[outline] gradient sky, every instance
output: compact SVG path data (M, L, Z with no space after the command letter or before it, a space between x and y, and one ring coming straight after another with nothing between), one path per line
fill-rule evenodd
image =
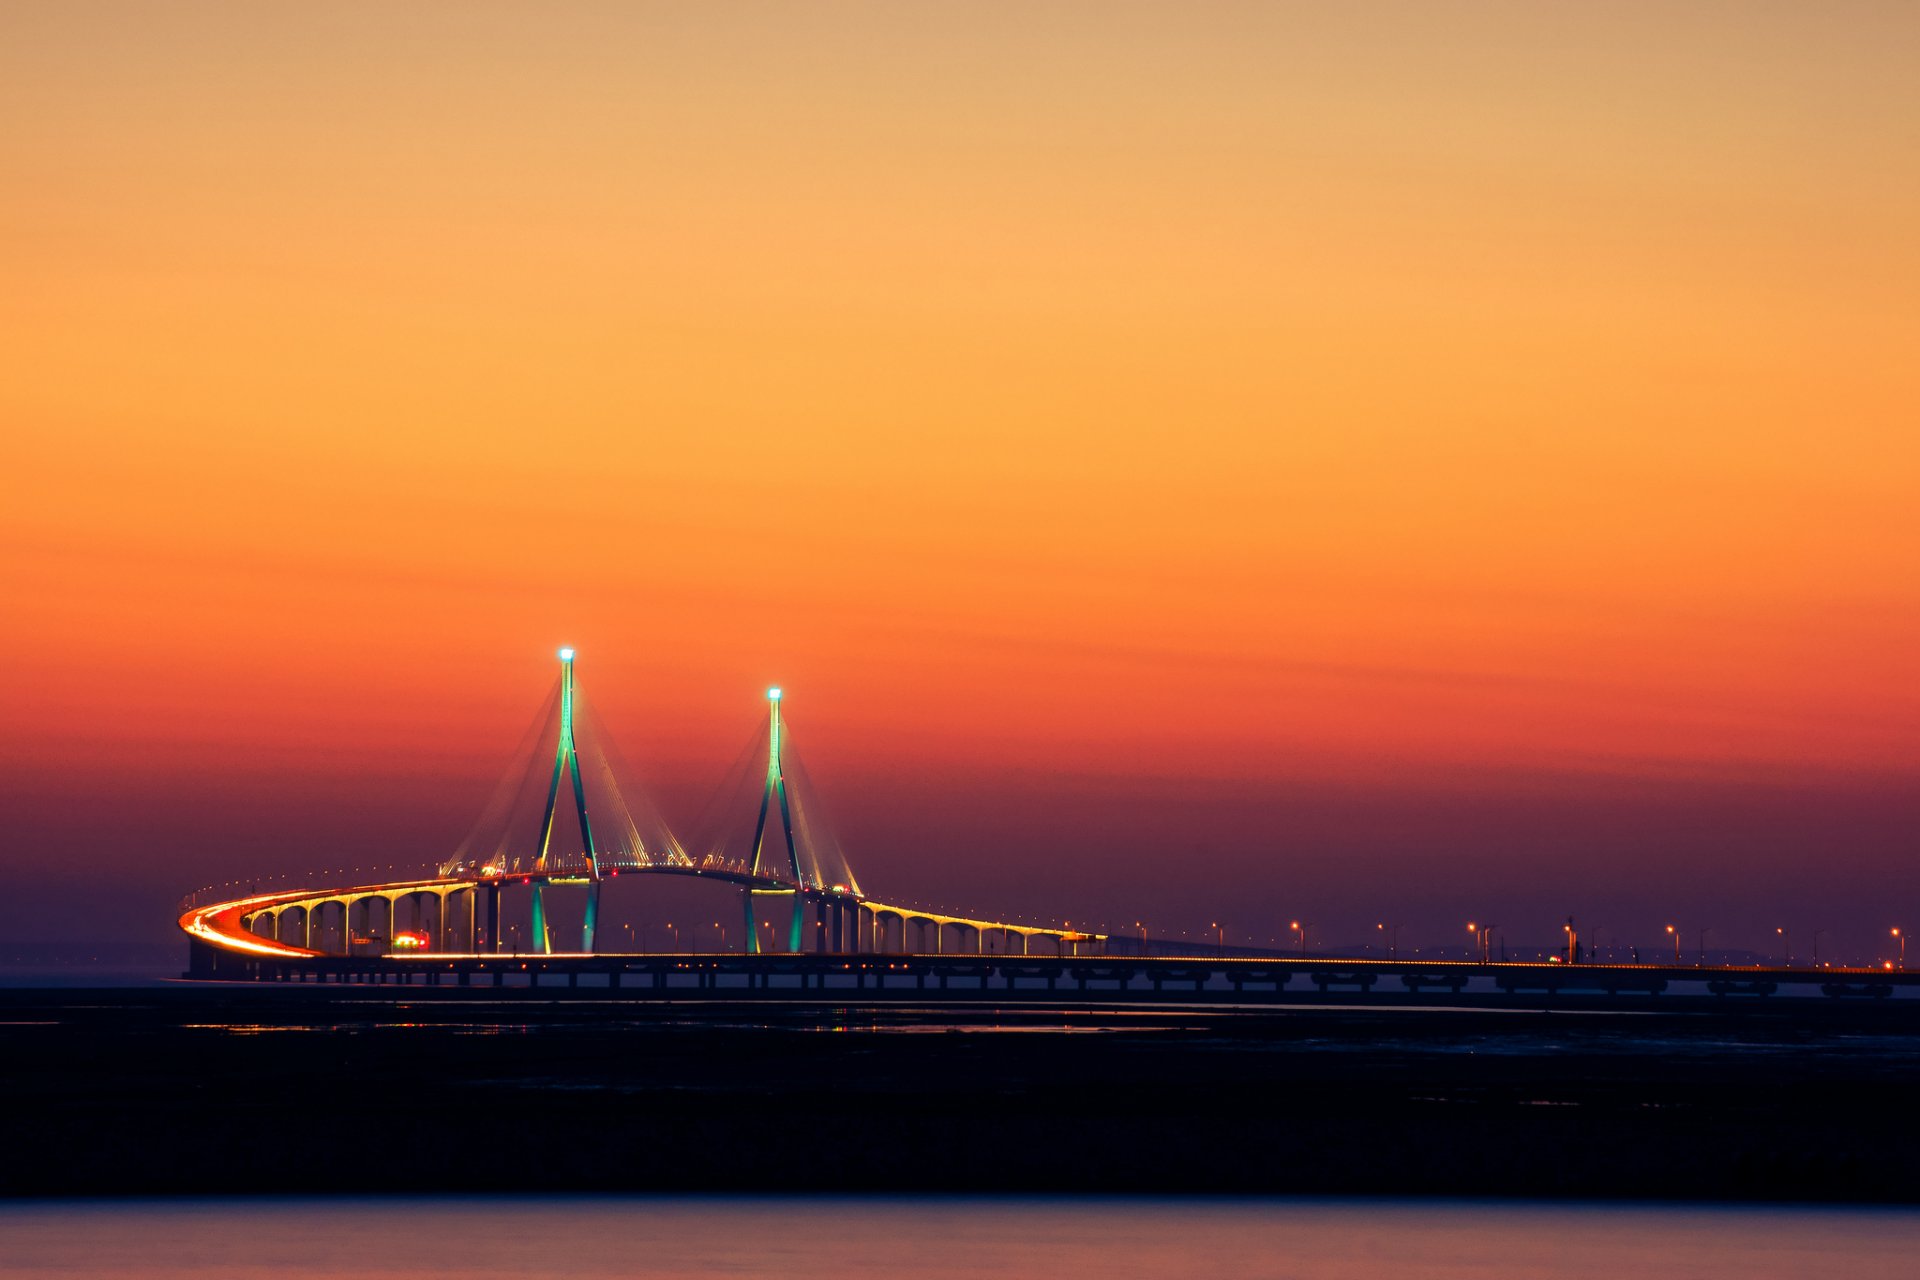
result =
M7 5L0 13L0 571L5 860L21 872L0 908L0 939L166 935L178 892L224 877L439 856L461 837L569 644L621 744L684 823L754 728L762 686L777 680L865 887L884 898L1259 936L1302 914L1335 940L1391 917L1438 941L1491 912L1515 939L1552 937L1566 912L1648 941L1671 919L1756 948L1783 922L1866 950L1920 908L1920 517L1920 9L1910 4L1126 5Z

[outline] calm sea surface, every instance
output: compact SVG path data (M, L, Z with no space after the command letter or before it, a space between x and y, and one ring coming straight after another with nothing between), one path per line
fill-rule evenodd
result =
M582 1280L618 1276L940 1277L1019 1276L1190 1276L1500 1280L1509 1277L1719 1277L1760 1280L1776 1277L1910 1274L1920 1251L1920 1212L1909 1210L1206 1199L536 1198L233 1201L48 1202L0 1205L0 1276L333 1277L518 1276Z

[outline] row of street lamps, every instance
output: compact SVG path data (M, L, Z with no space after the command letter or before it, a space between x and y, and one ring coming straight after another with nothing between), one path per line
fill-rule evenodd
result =
M1492 962L1491 938L1498 926L1469 921L1466 929L1473 936L1481 964ZM1385 941L1389 961L1398 959L1398 932L1404 922L1378 922L1375 930ZM1293 920L1287 925L1300 956L1305 959L1311 922ZM1566 962L1573 963L1578 954L1579 936L1571 916L1563 927L1567 940ZM1682 929L1670 923L1663 927L1673 946L1674 964L1682 964ZM1900 927L1892 927L1889 936L1898 946L1897 968L1904 972L1906 935ZM1791 967L1790 929L1779 925L1775 934L1782 940L1782 964ZM1698 965L1704 967L1710 927L1702 927L1698 932ZM1215 920L1208 925L1219 947L1226 946L1226 925ZM711 925L717 935L721 952L727 950L728 930L722 921L714 921ZM673 940L673 951L681 950L680 926L670 921L664 925ZM1814 931L1812 965L1818 967L1818 940L1831 930L1824 928ZM1134 924L1143 945L1149 940L1146 923L1136 920ZM635 939L635 925L623 924L630 947ZM508 925L508 932L517 951L518 925ZM646 950L645 925L641 925L638 937L641 952ZM771 939L772 922L762 921L760 925L768 930ZM1592 929L1596 939L1602 931L1597 925ZM816 920L816 927L824 927Z
M1481 964L1491 963L1491 938L1497 926L1468 921L1466 930L1473 935ZM1397 935L1402 922L1379 922L1375 930L1385 939L1389 961L1398 959ZM1566 962L1573 963L1579 955L1580 939L1571 916L1562 927L1567 939ZM1288 926L1301 957L1306 957L1308 931L1312 923L1292 920ZM1673 945L1673 958L1676 965L1682 964L1682 929L1669 923L1664 928ZM1892 927L1889 936L1898 946L1897 968L1904 972L1906 935L1900 927ZM1781 925L1775 930L1782 943L1782 965L1791 967L1790 929ZM1698 967L1706 966L1707 940L1713 931L1709 926L1698 930ZM1219 946L1226 946L1225 924L1214 920L1208 926ZM1819 938L1831 930L1823 928L1813 931L1812 966L1819 967L1818 948ZM1137 919L1134 924L1143 945L1148 941L1147 926ZM1596 945L1603 928L1595 925L1592 930ZM1889 969L1897 966L1889 962Z
M1474 939L1480 963L1490 963L1492 956L1491 937L1498 926L1469 921L1466 927ZM1398 959L1398 932L1403 922L1379 922L1375 929L1385 940L1389 961ZM1313 923L1291 920L1288 926L1301 959L1307 955L1307 937ZM1563 927L1567 940L1566 961L1572 964L1578 955L1579 937L1571 916ZM1674 965L1682 964L1682 929L1670 923L1663 929L1672 942ZM1898 948L1897 968L1904 972L1906 935L1901 927L1890 928L1889 935ZM1775 933L1781 940L1783 966L1791 967L1791 938L1789 926L1778 926ZM1707 941L1713 930L1703 926L1698 932L1697 966L1706 965ZM728 930L722 921L715 921L710 925L716 932L721 952L727 950ZM670 920L664 926L672 938L674 952L682 949L680 927ZM1214 920L1209 926L1218 945L1226 946L1226 925ZM1818 968L1818 939L1831 930L1824 928L1813 931L1812 966ZM517 953L520 928L516 925L506 926L512 949ZM1148 941L1147 925L1137 919L1134 924L1143 945ZM635 926L630 923L621 925L631 947L635 939ZM646 928L639 925L639 951L646 951ZM772 936L773 923L762 920L761 925ZM1592 930L1597 939L1602 930L1596 925ZM823 927L822 922L815 920L816 928Z

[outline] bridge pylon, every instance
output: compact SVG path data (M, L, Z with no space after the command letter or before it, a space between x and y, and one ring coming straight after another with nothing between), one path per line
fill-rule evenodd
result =
M558 746L541 824L535 869L537 873L546 873L563 773L570 778L575 808L589 866L588 891L581 941L582 952L593 952L600 884L599 858L589 817L574 731L574 649L561 648L558 655L563 665ZM545 880L536 880L532 887L531 922L534 943L542 954L551 954L552 946L544 902Z
M792 815L782 757L781 687L767 689L770 721L768 767L753 838L750 869L753 874L761 874L770 809L777 798L780 823L785 845L787 869L795 886L791 891L746 889L743 894L747 952L751 954L761 951L753 902L756 896L789 896L793 898L788 951L801 951L802 933L801 887L804 883L793 831Z

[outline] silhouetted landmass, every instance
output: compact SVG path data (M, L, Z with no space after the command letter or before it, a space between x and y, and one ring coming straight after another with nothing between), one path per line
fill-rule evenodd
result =
M1326 1009L1164 1013L1007 1010L864 1011L833 1006L630 1006L559 994L184 987L158 990L0 992L0 1057L7 1079L0 1185L10 1195L568 1190L1252 1192L1915 1201L1920 1189L1910 1172L1920 1120L1909 1098L1920 1037L1920 1002L1769 1001L1657 1014L1604 1014L1604 999L1552 1012Z

